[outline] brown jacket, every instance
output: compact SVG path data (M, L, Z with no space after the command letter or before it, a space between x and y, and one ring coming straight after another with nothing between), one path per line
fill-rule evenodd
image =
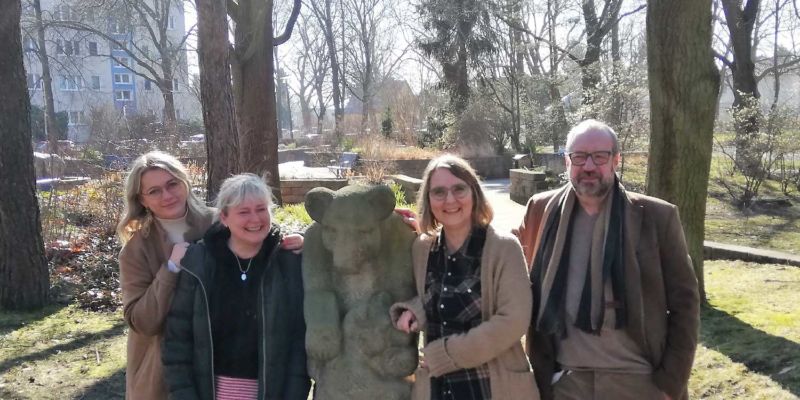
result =
M622 190L624 197L624 251L628 321L626 332L641 348L653 367L653 380L662 391L676 400L687 398L687 386L698 338L699 316L699 298L697 282L692 266L676 206L655 198ZM518 234L527 261L530 265L538 248L546 214L550 212L555 201L551 202L561 189L534 195L528 203L526 215ZM556 367L555 337L538 334L532 324L528 334L528 350L543 399L552 399L551 377Z
M167 398L167 389L164 382L161 358L161 342L164 322L169 309L172 296L179 274L171 272L165 267L172 250L172 244L168 239L166 233L156 221L146 238L137 231L121 250L119 258L123 308L125 320L130 328L127 346L126 399L158 400ZM213 212L209 208L201 215L187 215L187 224L191 227L183 239L190 241L199 240L211 224L213 219Z
M426 400L430 398L430 381L429 370L438 371L442 374L465 368L472 368L488 363L493 400L535 400L539 398L530 365L524 351L521 340L529 324L532 304L530 288L522 252L516 238L509 234L500 233L490 226L487 230L486 240L481 261L481 274L482 324L463 334L448 336L446 342L442 339L427 343L424 349L428 369L418 368L415 373L416 379L412 396L413 400ZM425 313L420 298L424 292L428 255L436 237L423 235L415 240L412 249L413 266L418 296L409 302L396 304L391 309L394 322L403 309L409 308L417 315L419 326L424 330L426 326Z

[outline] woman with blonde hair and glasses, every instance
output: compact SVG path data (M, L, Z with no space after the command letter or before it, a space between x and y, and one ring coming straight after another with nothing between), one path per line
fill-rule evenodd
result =
M180 269L180 261L186 251L187 243L201 238L214 221L214 210L208 207L192 192L186 168L174 156L158 151L152 151L141 156L133 162L125 182L124 213L117 227L117 234L123 246L119 256L121 286L124 318L129 327L127 351L126 398L152 400L167 399L167 390L164 382L160 346L164 324ZM302 238L294 237L286 242L288 247L297 248L302 247Z
M406 302L393 305L390 311L396 328L405 332L423 331L425 341L415 382L413 398L417 400L539 399L532 371L521 342L531 318L532 300L525 262L520 244L513 235L496 231L490 224L494 214L480 186L477 175L466 161L454 155L444 155L431 161L425 170L418 200L421 233L412 246L412 258L418 296Z

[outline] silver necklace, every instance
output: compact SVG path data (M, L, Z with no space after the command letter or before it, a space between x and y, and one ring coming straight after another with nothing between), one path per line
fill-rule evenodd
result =
M241 262L240 264L239 257L235 254L233 255L235 256L237 263L238 267L241 273L240 277L242 281L246 281L247 277L247 275L246 275L250 268L254 257L250 258L248 262L247 267L246 269L242 269Z

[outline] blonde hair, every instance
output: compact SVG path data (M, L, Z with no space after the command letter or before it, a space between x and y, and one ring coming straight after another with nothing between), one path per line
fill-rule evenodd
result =
M187 214L196 215L202 214L207 207L192 191L188 176L188 172L183 164L173 156L160 151L151 151L137 158L131 165L130 170L125 181L125 192L123 216L117 226L117 234L123 245L137 232L147 238L154 219L151 212L147 211L140 201L141 181L142 177L146 172L157 169L164 170L183 183L187 192Z
M221 186L215 202L215 206L218 213L226 213L229 208L238 206L247 199L261 199L265 200L271 217L272 217L272 191L266 184L263 179L256 175L251 173L242 173L228 178L223 182Z
M420 217L420 229L425 233L432 234L440 228L441 223L435 219L431 210L429 195L430 183L433 173L439 169L446 169L456 177L464 181L470 187L473 198L473 204L471 217L473 225L485 227L493 220L493 209L487 200L479 182L477 174L467 161L455 155L445 154L430 161L423 174L423 181L419 191L417 203Z

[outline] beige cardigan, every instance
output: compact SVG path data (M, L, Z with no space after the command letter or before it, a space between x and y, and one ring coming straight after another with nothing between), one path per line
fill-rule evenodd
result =
M172 296L179 274L171 272L164 266L171 253L172 247L165 232L158 223L154 222L147 238L137 231L121 250L119 260L124 318L129 327L127 347L126 399L158 400L167 399L167 390L164 381L160 347L164 322L169 309ZM200 239L213 221L213 210L208 209L201 215L187 215L187 222L189 229L185 236L185 240L190 241Z
M513 235L498 232L489 225L481 261L482 324L463 334L453 335L427 343L423 349L428 369L418 368L416 372L412 400L426 400L430 398L430 376L439 376L459 369L472 368L487 364L489 369L492 395L493 400L538 400L539 396L530 365L524 351L521 339L527 329L531 317L532 299L529 280L522 250L518 241ZM411 309L417 317L419 325L423 331L426 327L426 319L420 296L424 293L428 257L436 236L423 235L415 240L412 249L413 266L418 296L408 302L398 303L391 307L392 318L395 322L404 309Z

